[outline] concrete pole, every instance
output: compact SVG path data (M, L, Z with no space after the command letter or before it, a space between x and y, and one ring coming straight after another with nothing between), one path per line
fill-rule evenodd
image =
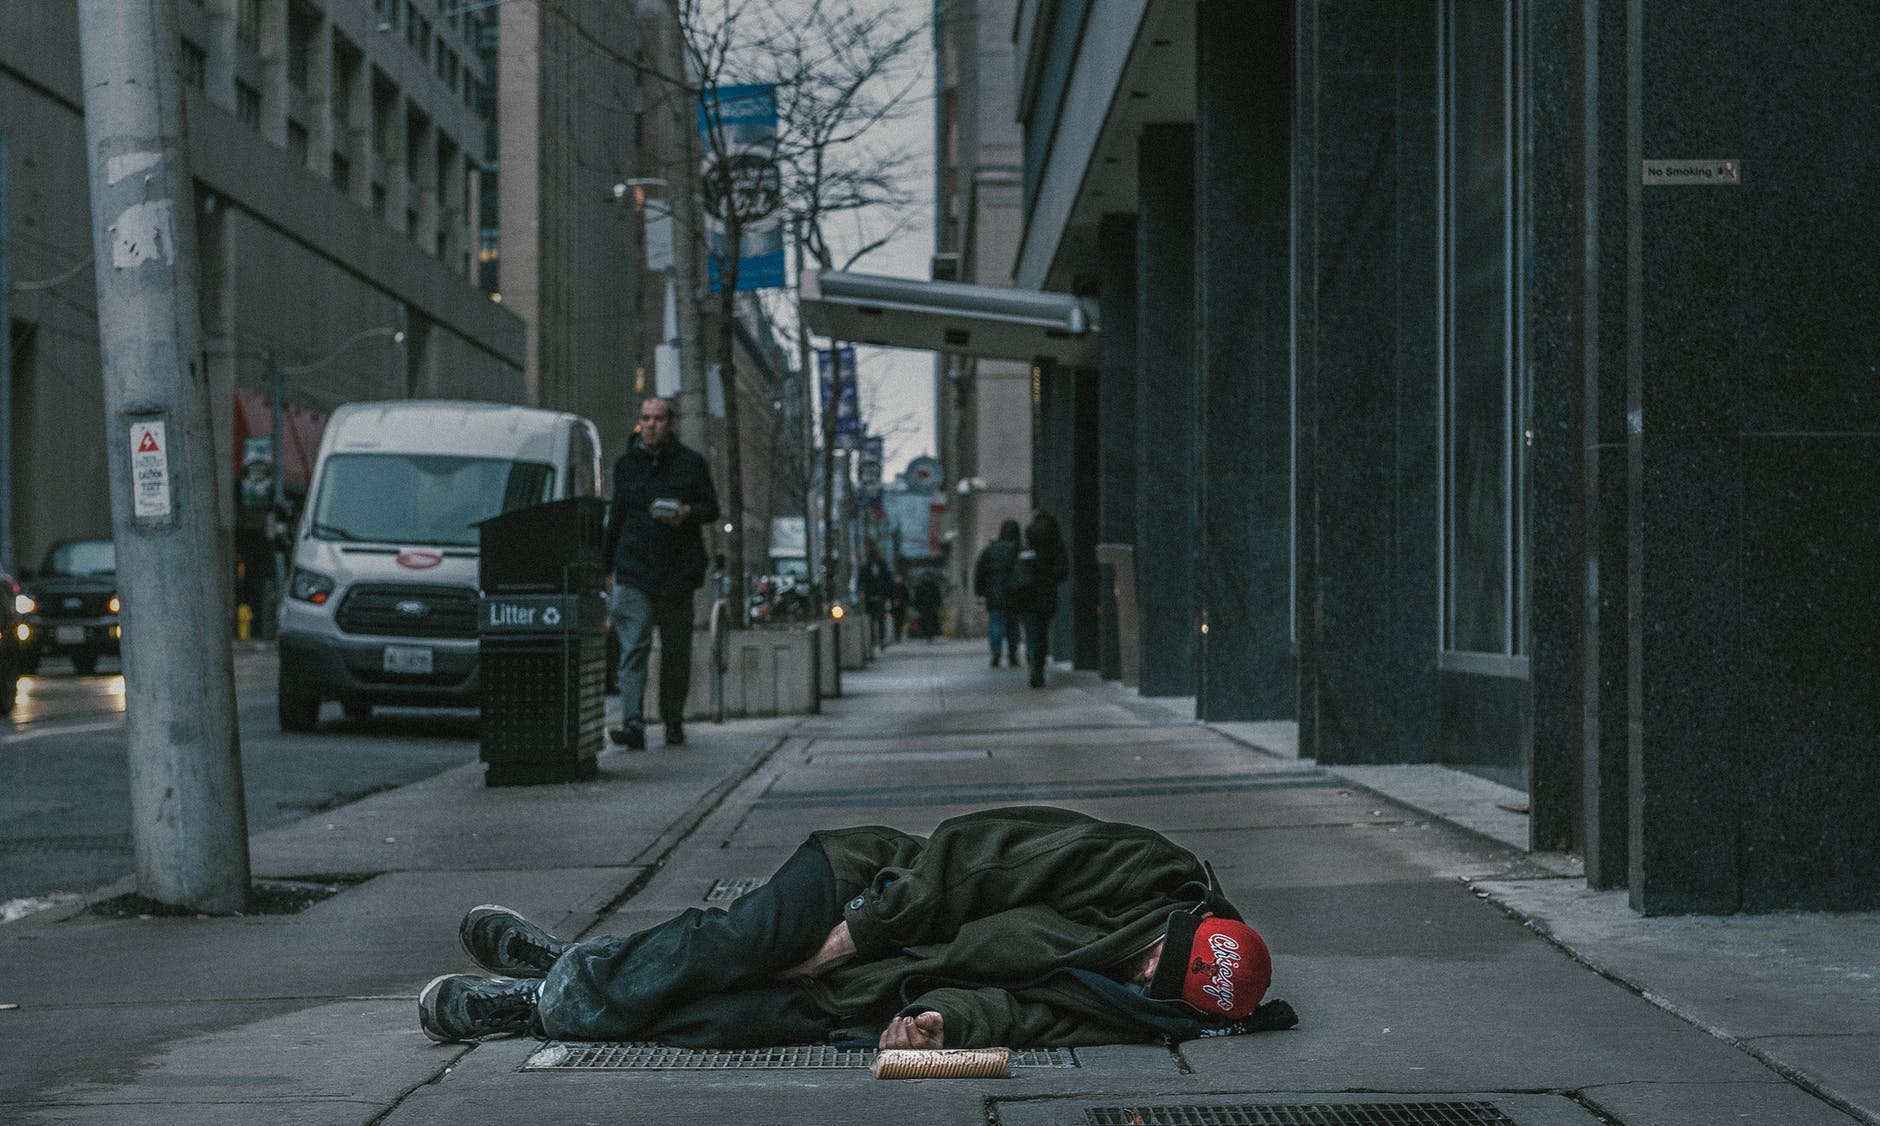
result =
M12 283L10 196L10 133L0 129L0 568L18 568L19 562L14 556L12 417L13 382L10 298Z
M221 914L245 910L249 881L247 836L231 657L232 575L218 544L218 477L200 330L194 184L187 161L174 0L80 0L78 7L109 474L120 591L132 832L139 892L160 902Z
M820 520L826 514L814 500L818 475L816 465L817 448L814 439L814 406L820 383L812 358L812 349L808 327L802 310L800 281L805 262L804 216L792 217L793 242L798 274L797 338L801 387L801 407L802 479L804 500L805 548L812 594L812 607L817 614L821 614L831 596L822 545L825 533Z

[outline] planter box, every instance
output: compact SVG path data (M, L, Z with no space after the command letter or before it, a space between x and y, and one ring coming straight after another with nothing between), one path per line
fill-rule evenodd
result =
M727 660L723 684L725 717L745 718L812 713L820 710L819 677L814 658L817 638L811 626L734 631L729 634ZM691 676L684 717L688 722L713 719L710 637L707 631L696 631L693 639ZM656 713L662 649L656 641L649 656L646 704L649 725L665 720Z

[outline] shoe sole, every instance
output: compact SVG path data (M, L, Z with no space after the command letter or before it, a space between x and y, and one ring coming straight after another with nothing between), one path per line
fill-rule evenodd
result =
M484 961L477 956L471 945L472 920L480 913L499 914L508 916L523 922L527 921L519 912L499 904L482 904L468 911L460 923L459 932L460 945L475 964L490 973L513 978L540 978L546 975L531 966L499 966Z
M446 980L457 975L451 974L444 974L435 978L421 991L418 1003L421 1029L428 1039L441 1044L459 1043L463 1041L433 1031L433 1026L437 1020L437 995Z

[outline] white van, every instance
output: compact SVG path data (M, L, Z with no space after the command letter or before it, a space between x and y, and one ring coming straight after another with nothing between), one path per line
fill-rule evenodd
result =
M501 404L438 399L350 403L334 411L325 428L307 501L299 522L279 622L279 723L285 731L306 731L315 728L323 701L338 700L348 718L366 718L375 704L476 707L480 696L477 629L479 520L539 502L600 494L601 470L597 430L578 415Z

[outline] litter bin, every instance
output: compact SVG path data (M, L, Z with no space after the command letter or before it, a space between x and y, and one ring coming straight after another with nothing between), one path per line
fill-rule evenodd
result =
M566 782L593 776L603 737L607 625L600 560L605 503L595 498L575 498L513 510L480 523L479 655L482 684L480 750L488 786Z

